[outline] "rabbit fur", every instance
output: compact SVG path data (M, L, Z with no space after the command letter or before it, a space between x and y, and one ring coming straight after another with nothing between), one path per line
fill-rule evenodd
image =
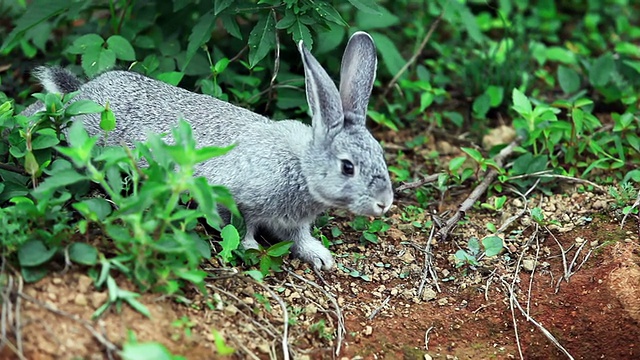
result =
M266 231L280 241L293 241L292 253L317 269L331 270L335 263L330 251L309 232L315 218L328 208L345 208L357 215L380 216L390 208L393 200L392 187L382 148L365 126L366 113L377 66L376 50L372 38L365 32L356 32L349 40L342 59L340 90L301 41L298 46L304 65L306 94L312 115L312 126L293 120L274 121L255 113L209 96L198 94L128 71L108 71L83 84L72 72L60 68L38 68L33 72L48 92L65 93L80 90L73 100L90 99L104 106L108 102L116 117L116 128L107 138L105 145L117 145L123 142L129 146L146 139L148 132L167 134L166 141L172 143L171 128L181 117L193 126L193 134L199 146L225 146L236 143L236 147L224 156L213 158L196 167L196 175L206 177L211 184L224 185L230 190L245 220L247 232L241 243L246 248L257 248L256 236L259 231ZM79 116L91 135L101 134L99 113ZM27 108L23 114L27 116L41 109L42 104Z

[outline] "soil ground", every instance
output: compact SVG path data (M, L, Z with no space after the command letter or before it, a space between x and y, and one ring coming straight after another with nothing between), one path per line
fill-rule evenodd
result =
M319 277L296 259L287 259L291 271L278 274L260 285L241 275L211 279L207 286L212 297L206 297L194 289L185 294L189 304L151 294L142 295L139 300L149 308L152 316L148 319L125 304L119 313L113 308L97 320L91 320L92 313L107 300L106 289L95 289L86 269L76 268L50 276L37 283L24 285L25 298L13 303L20 307L21 345L26 359L89 359L118 358L118 353L107 351L106 342L120 346L134 334L137 341L158 341L175 353L190 359L222 358L216 351L212 329L218 330L236 351L232 358L282 358L283 305L288 308L288 346L294 359L506 359L523 357L527 359L562 359L568 357L552 343L551 336L575 359L638 359L640 355L640 242L635 217L621 230L619 219L614 219L600 195L574 191L567 194L536 198L550 220L558 220L557 224L537 228L526 215L517 219L504 235L506 250L498 257L481 259L479 266L456 267L453 255L470 236L480 236L486 221L498 222L517 212L522 203L511 199L502 213L473 212L466 225L459 226L450 240L443 242L432 241L430 251L437 282L428 270L425 278L425 247L430 235L416 227L408 227L399 219L403 206L401 201L387 220L392 226L378 244L361 245L355 232L347 230L340 213L329 223L344 229L344 243L332 246L340 267ZM5 345L0 357L4 359L19 358L11 348L19 345L15 341ZM339 333L339 313L344 317L344 331ZM120 286L136 290L121 279ZM417 292L424 278L423 294Z

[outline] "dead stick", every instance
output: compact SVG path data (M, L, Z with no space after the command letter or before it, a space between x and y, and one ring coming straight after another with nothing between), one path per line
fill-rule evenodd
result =
M83 319L78 316L56 308L45 303L31 296L21 292L17 292L16 295L30 302L55 314L62 316L75 322L81 325L92 334L95 339L106 348L107 351L119 352L119 348L113 343L95 329L93 327L90 322Z
M29 174L22 168L8 164L0 163L0 169L10 171L25 176L29 176Z
M443 173L437 173L428 176L420 180L413 182L405 183L394 190L398 192L405 190L411 189L418 188L426 184L437 181L438 177Z
M456 212L438 232L438 236L441 240L445 240L450 232L457 223L461 220L464 215L486 191L491 184L498 175L498 171L492 167L486 173L484 178L481 182L461 204ZM515 148L521 142L521 138L517 138L506 147L501 150L494 160L498 168L502 168L504 162L512 153Z
M416 61L419 56L423 51L426 45L432 36L435 30L443 17L445 10L443 9L439 16L435 20L432 24L428 32L418 48L413 54L409 60L395 75L386 87L382 95L378 99L376 106L376 109L395 84L408 68Z

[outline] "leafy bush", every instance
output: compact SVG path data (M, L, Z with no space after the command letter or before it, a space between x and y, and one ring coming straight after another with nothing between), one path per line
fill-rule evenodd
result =
M210 243L195 229L201 217L211 226L220 230L222 222L217 210L218 203L238 214L230 193L223 187L209 185L205 177L193 177L194 165L215 156L221 156L232 148L197 147L188 124L181 120L173 130L175 144L167 145L158 134L149 134L147 142L138 144L134 150L123 147L100 148L96 146L99 136L89 136L79 121L68 127L70 114L100 112L104 115L101 127L113 130L109 110L88 101L81 101L65 106L72 95L62 98L54 94L39 96L47 110L30 117L3 115L0 131L9 133L6 157L10 157L17 167L23 167L32 177L13 178L14 182L6 182L0 194L15 204L1 209L9 226L2 229L3 254L10 257L16 252L24 278L29 281L37 280L46 274L45 263L65 248L71 260L86 265L97 265L98 253L95 247L70 240L75 231L87 236L96 230L114 242L106 252L108 259L102 261L102 272L97 280L98 285L105 282L111 268L123 272L143 289L152 288L171 293L178 291L182 280L201 285L206 273L198 269L200 262L211 257ZM105 197L90 196L91 186L97 186ZM49 176L34 189L27 188L35 185L43 171ZM10 172L3 170L2 177L11 180ZM72 212L81 218L70 222ZM184 206L192 199L198 206ZM68 146L55 146L68 141Z

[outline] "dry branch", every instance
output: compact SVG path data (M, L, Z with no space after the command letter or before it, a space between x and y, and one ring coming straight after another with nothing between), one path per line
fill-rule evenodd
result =
M413 54L407 63L396 73L392 79L387 85L383 93L378 99L376 104L376 108L378 107L389 92L408 68L417 60L419 56L423 51L427 44L444 15L445 10L443 9L439 16L435 20L432 24L427 33L425 37L422 41L418 48Z
M417 188L429 183L434 182L436 181L441 174L442 173L437 173L435 174L429 175L422 179L414 182L405 183L394 190L398 192L405 190Z
M448 219L444 226L438 231L438 236L441 240L445 240L455 225L462 219L464 215L486 191L497 176L499 172L494 168L490 168L486 173L484 178L482 181L460 205L457 211L452 217ZM521 138L518 137L507 146L500 151L493 160L499 168L503 167L505 161L513 152L515 148L519 145Z

